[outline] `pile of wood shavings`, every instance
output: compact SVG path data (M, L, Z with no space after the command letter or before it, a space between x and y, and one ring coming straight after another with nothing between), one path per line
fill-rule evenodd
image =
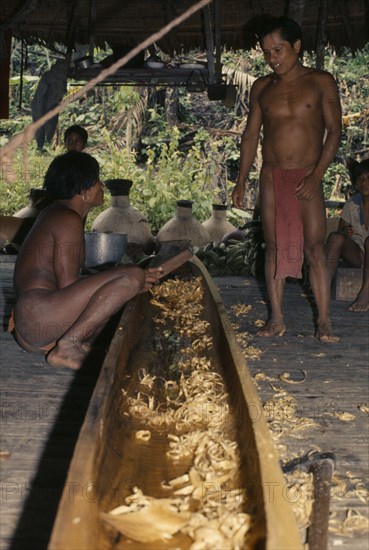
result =
M235 332L236 340L239 345L247 358L253 360L258 360L262 354L262 350L254 346L250 345L250 340L252 337L248 331L243 332L239 331L240 325L235 323L231 323L232 327Z
M227 393L218 373L207 371L209 363L205 362L206 371L194 370L188 377L182 374L179 383L174 382L171 388L171 393L167 400L167 407L161 411L161 403L155 401L155 397L148 393L138 392L137 397L129 397L126 391L122 390L125 397L126 407L124 414L145 420L146 424L151 427L172 426L180 433L192 428L205 425L209 428L223 427L224 415L228 413ZM198 369L201 363L196 363Z
M301 433L304 429L320 426L314 420L297 415L298 405L297 400L286 391L275 387L276 394L263 404L263 411L265 415L274 441L280 455L281 459L285 460L298 457L292 457L288 456L288 449L286 445L281 444L281 438L288 436L298 438L304 437ZM313 502L313 479L312 474L306 473L300 470L296 470L285 475L286 481L286 497L291 504L299 529L305 529L309 526L311 513Z
M149 393L156 379L142 368L139 373L140 383L147 388L147 392L140 392L135 398L128 396L124 390L127 414L143 420L149 428L165 427L174 433L168 433L168 448L167 455L172 461L191 460L191 466L187 474L171 480L163 480L161 487L171 489L174 498L158 499L144 495L137 487L131 496L126 499L126 504L110 512L108 521L129 538L143 542L140 532L147 542L169 538L177 531L190 536L193 540L190 550L219 548L233 550L245 548L245 537L252 524L252 517L243 511L246 499L245 490L237 487L239 472L239 450L234 436L235 430L229 414L228 395L221 376L213 370L211 359L205 354L212 343L211 338L203 334L209 324L201 319L203 290L201 279L197 278L191 281L170 280L152 289L153 298L150 302L159 310L153 320L159 327L170 322L186 343L180 349L177 368L180 373L179 380L167 380L171 390L164 407ZM141 524L141 529L131 528L134 523ZM192 514L188 514L191 505Z
M359 534L367 535L369 531L369 519L358 511L352 509L348 509L345 514L345 518L343 520L337 517L337 514L334 514L331 518L329 522L329 532L337 536L352 536L354 533Z
M253 307L252 305L249 305L238 303L233 305L232 304L231 309L232 313L236 316L245 315L249 314Z
M232 327L235 332L237 341L245 355L248 359L253 360L259 360L262 354L262 350L254 346L250 345L250 339L253 337L247 332L239 332L240 325L237 323L232 323ZM235 317L238 317L242 315L248 315L253 308L253 306L247 304L237 303L231 306L231 310Z
M307 428L315 427L319 427L320 425L312 419L297 415L298 405L297 400L286 391L282 390L275 395L263 404L263 411L266 417L274 439L278 439L287 435L295 437L301 437L300 431Z

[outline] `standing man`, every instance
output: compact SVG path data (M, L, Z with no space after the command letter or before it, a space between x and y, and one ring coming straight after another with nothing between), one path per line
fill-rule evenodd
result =
M233 203L237 208L242 208L247 178L256 154L260 131L263 126L262 156L263 163L260 175L260 207L266 245L265 276L271 309L270 318L256 335L266 337L283 334L285 328L282 305L285 280L287 276L300 278L304 254L309 264L310 282L318 310L316 337L323 342L335 342L339 339L333 335L329 317L329 280L324 251L324 244L326 233L326 221L323 192L321 181L329 165L334 159L340 142L341 130L341 110L337 86L332 74L303 66L299 58L301 47L301 29L295 21L284 17L268 19L258 38L265 58L274 73L255 80L251 90L250 107L246 127L242 137L240 168L236 186L232 194Z

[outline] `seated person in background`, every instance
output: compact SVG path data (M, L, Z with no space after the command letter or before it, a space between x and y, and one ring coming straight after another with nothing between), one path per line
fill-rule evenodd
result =
M330 233L327 240L327 260L331 282L335 276L340 257L349 262L355 267L361 267L363 270L363 280L361 289L358 294L356 299L348 308L350 311L361 312L369 310L369 159L360 162L350 159L348 166L352 182L356 188L357 192L344 206L341 215L338 231Z
M82 152L85 148L87 144L88 136L88 132L82 127L78 125L74 125L69 127L68 127L64 133L64 144L67 151L73 151Z
M80 275L85 259L84 219L92 208L103 204L104 189L99 177L99 163L87 153L69 152L55 158L48 169L45 178L46 193L53 202L41 212L23 245L17 259L14 275L15 306L14 311L14 332L18 342L26 351L47 353L47 362L53 366L63 366L76 369L82 366L94 340L111 317L133 296L148 289L159 280L162 268L149 268L144 270L136 266L116 266L104 271L84 277Z

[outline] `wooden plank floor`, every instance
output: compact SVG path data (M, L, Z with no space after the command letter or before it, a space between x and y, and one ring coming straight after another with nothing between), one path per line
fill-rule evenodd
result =
M228 277L215 279L232 322L238 323L237 334L261 352L260 359L248 359L249 370L256 376L261 400L266 401L283 388L298 401L296 415L314 420L319 425L297 434L283 433L279 440L285 456L304 454L315 448L336 453L337 475L349 485L361 481L368 488L368 466L369 452L368 415L357 408L364 403L369 404L368 333L368 314L353 314L346 311L347 302L332 302L332 319L336 332L341 338L339 344L330 346L319 343L314 338L313 313L310 301L299 284L291 282L286 285L285 306L288 329L284 336L266 340L255 337L255 321L266 317L265 287L252 278ZM1 462L1 499L0 548L4 550L41 550L46 548L57 506L79 429L96 380L99 363L89 372L73 372L66 369L53 369L46 364L42 356L28 354L21 349L5 329L13 301L11 282L15 258L2 256L0 260L1 276L1 315L2 319L1 342L1 451L11 454ZM368 516L368 504L349 494L341 499L332 487L331 514L342 518L349 507ZM351 536L330 535L329 548L342 548L348 550L369 550L368 535L357 533ZM289 372L292 379L301 380L304 370L307 378L301 384L291 385L277 378L284 372ZM247 315L235 316L233 306L240 303L253 306ZM343 411L354 416L349 422L339 418ZM86 490L77 481L71 492Z
M332 484L330 509L332 518L343 520L350 509L369 517L369 505L367 500L360 501L354 494L346 491L361 482L369 490L369 446L368 413L360 411L358 407L364 404L369 405L369 313L356 314L346 311L350 302L331 301L331 319L340 342L334 345L322 344L315 339L313 319L315 315L310 292L294 281L286 283L284 301L287 330L284 336L267 339L255 337L255 322L267 317L266 292L265 285L258 284L256 280L238 277L226 278L215 278L229 316L240 340L240 344L247 356L248 345L262 353L258 359L247 359L249 370L255 377L260 398L263 403L285 391L297 400L296 416L316 421L316 426L300 431L282 432L282 436L276 440L281 446L282 464L285 453L287 459L316 450L333 452L336 457L336 482ZM343 548L349 550L364 550L369 548L369 531L345 536L330 534L329 548ZM252 306L248 314L234 315L238 303ZM306 380L299 384L289 384L278 377L288 372L292 381ZM338 480L346 483L345 496L340 493ZM247 345L242 344L246 339Z

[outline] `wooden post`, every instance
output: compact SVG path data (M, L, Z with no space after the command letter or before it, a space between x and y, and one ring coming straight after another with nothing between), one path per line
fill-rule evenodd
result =
M204 20L205 34L206 40L207 58L208 64L209 84L214 84L214 74L215 70L214 61L214 44L212 27L211 20L211 16L210 7L211 6L207 5L203 8Z
M216 51L215 58L215 71L217 74L221 74L221 23L220 4L220 0L215 0L214 6L215 12L215 47Z
M9 90L10 68L11 46L12 31L9 29L4 32L3 37L3 41L4 47L2 52L0 52L0 119L9 119Z
M341 15L343 24L345 31L349 44L351 51L354 52L355 50L355 42L350 22L349 13L346 2L341 1L343 0L338 0L338 5L339 11Z
M303 17L305 6L305 0L290 0L288 6L288 17L292 19L301 26L302 24Z
M318 17L317 27L316 50L316 68L320 70L324 70L324 60L325 48L327 41L327 33L326 33L328 13L328 0L320 0L319 12Z

